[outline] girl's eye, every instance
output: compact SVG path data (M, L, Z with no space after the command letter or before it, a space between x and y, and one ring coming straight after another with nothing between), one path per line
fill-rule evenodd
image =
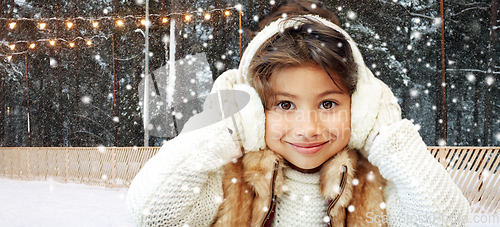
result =
M324 101L323 103L322 101L320 108L325 109L329 109L333 108L336 104L335 102L331 101Z
M294 108L292 107L294 107L292 103L288 101L282 101L278 103L277 106L282 109L285 110L289 110Z

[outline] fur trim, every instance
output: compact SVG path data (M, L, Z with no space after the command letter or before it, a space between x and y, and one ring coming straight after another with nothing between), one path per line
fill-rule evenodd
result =
M274 195L279 196L283 195L284 175L282 169L286 168L283 158L267 148L258 152L247 153L238 159L236 163L228 163L224 168L225 173L223 179L224 200L220 207L213 226L261 226L267 214L271 209L273 174L276 173L274 184ZM383 192L386 182L380 175L377 169L355 150L345 150L338 153L324 164L321 170L320 185L322 194L325 200L332 200L336 198L340 191L343 191L338 200L330 211L330 216L334 226L361 226L369 226L366 215L369 211L375 215L385 215L385 210L380 207L384 200ZM347 176L345 185L343 190L339 189L344 164L347 168ZM345 212L351 204L355 208L353 212ZM357 186L352 183L355 178L358 182Z
M269 149L267 148L259 152L246 153L243 159L244 169L245 167L244 177L247 182L253 189L255 193L252 216L251 226L257 226L263 222L267 214L271 208L272 210L270 202L272 198L272 182L276 164L278 164L276 179L274 183L274 190L275 195L282 195L283 177L282 165L283 161L282 158Z
M341 193L339 198L330 211L330 217L332 220L333 226L344 226L345 220L345 210L352 198L352 181L354 177L356 165L357 155L355 150L350 150L346 149L338 153L326 163L323 165L320 181L321 192L326 200L333 200ZM341 177L344 171L344 164L347 168L347 177L345 185L343 189L341 187Z
M353 197L349 204L354 207L354 211L348 213L346 222L348 226L362 227L367 226L380 226L380 224L368 218L371 217L382 217L386 215L384 193L383 194L386 184L386 180L381 176L377 167L369 163L367 159L360 155L359 156L357 166L356 177L358 184L353 186L352 189ZM383 226L387 226L387 221L381 225Z
M252 212L252 206L254 195L252 188L247 184L243 178L243 169L242 158L240 157L236 163L231 162L225 165L224 168L223 187L224 199L221 205L219 206L219 210L212 226L216 227L237 226L247 226L250 221Z

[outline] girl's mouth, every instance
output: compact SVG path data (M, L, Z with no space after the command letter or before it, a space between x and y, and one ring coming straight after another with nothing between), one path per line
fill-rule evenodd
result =
M289 143L298 153L305 154L314 154L316 153L323 148L324 145L330 141L325 141L327 142L311 143Z

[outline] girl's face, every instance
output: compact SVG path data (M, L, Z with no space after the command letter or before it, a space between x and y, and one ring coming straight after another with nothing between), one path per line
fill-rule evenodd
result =
M334 155L346 147L350 139L350 108L351 98L338 87L324 70L313 63L304 65L286 68L270 77L270 83L276 96L275 102L270 104L265 112L266 116L265 138L267 146L272 150L285 158L296 169L307 171L318 167ZM338 76L333 72L329 72L334 77ZM346 87L341 88L346 91Z

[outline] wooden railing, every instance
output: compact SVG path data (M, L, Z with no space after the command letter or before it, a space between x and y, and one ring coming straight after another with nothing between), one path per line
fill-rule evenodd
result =
M0 177L28 180L43 180L52 179L59 182L69 182L110 187L128 187L135 176L146 162L159 151L159 147L134 147L106 148L102 147L82 148L69 147L65 148L50 148L40 147L36 148L20 147L0 147ZM500 147L428 147L432 155L443 165L470 203L475 213L489 213L500 209L500 175L499 171L500 155Z
M499 170L500 156L500 147L427 147L434 156L444 167L448 172L454 181L459 187L472 206L473 213L489 213L500 209L500 174Z
M122 147L118 148L98 147L65 147L67 148L41 147L32 148L24 147L2 147L0 150L0 176L14 179L33 180L43 180L52 179L56 181L65 183L68 182L79 183L109 187L128 187L135 176L146 162L159 151L159 147Z

